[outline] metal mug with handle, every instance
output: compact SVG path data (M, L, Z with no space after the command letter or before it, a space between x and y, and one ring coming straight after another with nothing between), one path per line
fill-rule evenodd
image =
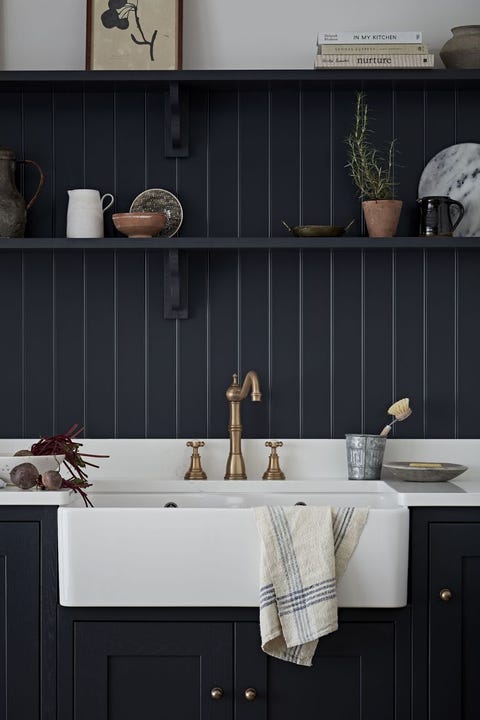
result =
M463 217L465 211L463 204L447 196L428 196L417 199L420 209L420 221L419 236L451 236ZM458 213L455 220L452 219L451 210L453 205Z
M16 161L15 152L10 148L0 146L0 237L24 237L27 216L27 212L36 200L44 182L44 175L40 166L34 160L26 160ZM15 178L16 164L29 164L34 166L40 174L36 190L32 197L27 203L16 187Z

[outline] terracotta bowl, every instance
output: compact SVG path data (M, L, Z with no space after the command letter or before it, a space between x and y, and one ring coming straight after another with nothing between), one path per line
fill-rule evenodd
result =
M113 214L113 221L115 226L118 231L132 238L154 237L164 227L167 219L165 212L132 212L130 213L117 213Z

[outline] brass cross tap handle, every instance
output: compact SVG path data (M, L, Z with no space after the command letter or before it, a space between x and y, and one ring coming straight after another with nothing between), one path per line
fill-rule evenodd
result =
M184 480L203 480L207 479L207 475L203 470L201 464L201 458L197 449L205 446L205 442L201 441L187 441L186 446L192 448L192 452L189 470L185 473Z
M285 480L285 475L280 468L279 463L279 458L277 452L277 447L283 447L283 442L275 441L266 441L265 446L271 448L271 453L269 456L269 461L268 468L262 476L264 480Z

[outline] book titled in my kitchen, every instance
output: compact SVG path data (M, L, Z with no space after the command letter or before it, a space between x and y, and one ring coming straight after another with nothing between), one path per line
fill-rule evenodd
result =
M358 32L341 31L337 32L318 32L317 45L330 44L380 44L385 43L389 44L394 43L422 43L422 31L398 31L368 32L364 31Z
M318 69L334 68L365 69L371 68L376 69L407 68L429 68L433 67L434 61L434 54L430 53L426 54L398 55L376 53L371 55L360 54L334 55L316 55L314 67Z

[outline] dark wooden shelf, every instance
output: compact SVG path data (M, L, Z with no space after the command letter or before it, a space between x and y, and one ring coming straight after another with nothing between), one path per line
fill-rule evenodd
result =
M191 238L185 237L168 238L112 238L90 239L48 238L0 238L0 250L9 250L60 249L64 250L95 249L127 250L136 249L142 250L179 249L187 250L204 249L384 249L388 248L405 249L411 248L440 249L480 248L480 237L434 237L430 238L418 237L373 238L365 237L294 238L289 236L273 238L227 237Z
M0 71L0 91L53 89L58 90L132 90L135 86L139 89L165 89L172 83L179 83L185 86L195 86L215 88L255 87L262 88L272 85L294 85L309 89L327 83L349 87L365 86L427 89L477 87L480 81L480 69L438 69L354 70L312 70L190 70L168 71Z

